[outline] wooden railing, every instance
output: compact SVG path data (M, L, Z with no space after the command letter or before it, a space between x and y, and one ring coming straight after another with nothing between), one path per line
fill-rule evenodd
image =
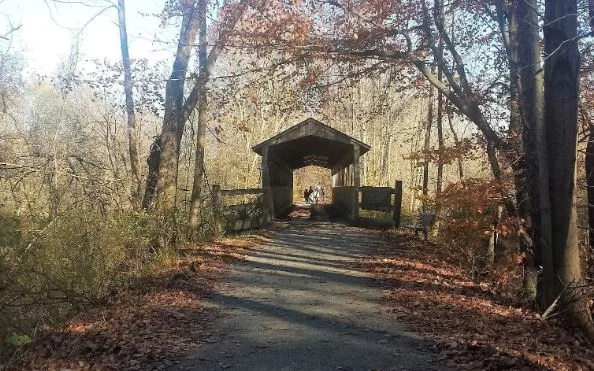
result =
M360 209L388 212L392 212L394 223L397 229L400 225L400 219L402 199L402 181L395 181L395 188L387 187L370 187L366 186L360 187L361 197ZM392 195L394 195L394 202L392 205Z
M255 201L244 202L228 205L223 198L238 196L244 196L259 195L263 194L263 190L254 188L244 189L222 190L219 185L212 185L212 192L214 208L215 230L215 235L220 235L226 231L239 231L259 227L269 222L269 214L264 210L262 197L258 197Z

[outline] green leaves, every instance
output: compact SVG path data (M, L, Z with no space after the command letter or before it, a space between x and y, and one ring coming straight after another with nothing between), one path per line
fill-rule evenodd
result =
M5 341L6 344L14 346L20 346L25 345L32 342L32 339L27 335L18 335L14 332L13 334L7 337Z

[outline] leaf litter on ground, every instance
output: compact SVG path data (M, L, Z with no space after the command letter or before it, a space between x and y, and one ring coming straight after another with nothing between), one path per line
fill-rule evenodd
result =
M375 255L359 262L361 268L371 273L385 288L384 297L396 318L434 344L439 351L439 358L446 366L457 369L495 370L516 369L594 370L594 346L576 329L565 329L555 320L542 320L521 293L521 274L506 273L507 280L497 280L498 276L487 277L479 284L465 276L458 257L446 247L423 241L403 232L383 232L384 240Z
M267 240L266 232L237 238L223 238L211 243L187 245L180 250L180 258L173 260L163 268L131 286L113 294L104 305L82 312L63 325L41 327L35 342L19 347L9 358L4 368L8 370L62 370L66 369L87 370L161 370L170 367L200 344L211 337L211 324L218 314L212 309L204 306L203 302L217 286L217 277L224 271L226 263L243 259L245 249L251 249Z

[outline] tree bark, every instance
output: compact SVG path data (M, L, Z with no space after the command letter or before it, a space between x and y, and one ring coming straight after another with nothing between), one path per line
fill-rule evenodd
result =
M206 119L207 97L206 85L208 78L209 71L207 63L207 24L206 22L207 0L198 0L198 15L200 27L199 32L199 49L198 53L199 69L199 75L196 88L199 90L198 99L197 126L197 131L195 161L193 184L190 206L190 214L189 218L190 230L189 236L192 237L196 233L200 220L200 211L204 173L204 160L206 135Z
M458 171L459 179L461 182L464 178L464 170L463 166L460 141L456 132L453 125L451 108L449 110L446 106L445 110L448 117L448 122L449 126L455 145L458 150L457 159Z
M181 32L175 60L170 78L166 84L165 109L164 118L161 135L159 170L157 180L157 190L156 205L158 210L168 218L174 214L176 209L178 165L181 140L185 123L183 115L184 90L186 74L193 44L196 37L198 22L196 15L196 4L186 3L184 13Z
M190 204L189 219L190 230L188 234L191 239L195 234L196 230L200 223L200 211L202 204L202 194L205 171L204 167L206 132L207 86L212 68L216 62L231 31L240 20L248 5L248 0L242 0L231 9L228 16L224 19L222 28L219 33L217 44L207 54L207 22L206 17L208 0L198 0L197 13L200 25L198 58L199 62L199 76L183 107L183 119L187 120L191 112L198 106L197 121L197 134L194 175L192 192Z
M589 249L590 259L594 258L592 254L594 251L594 124L585 109L580 110L582 114L582 118L589 129L588 143L587 144L585 158L585 166L587 189L588 217L588 231Z
M181 138L186 120L184 113L183 106L185 79L192 48L196 35L198 23L195 14L195 3L186 0L183 4L183 17L176 55L173 65L171 74L166 84L166 91L164 108L165 112L161 133L153 142L149 156L149 173L147 178L145 194L143 201L143 207L147 208L155 206L169 219L175 214L176 204L178 163Z
M594 0L589 0L588 5L589 3L589 21L590 27L592 32L594 32Z
M501 0L495 3L497 12L497 19L508 58L509 68L510 101L509 105L510 115L510 120L508 133L509 153L515 188L517 216L521 219L519 226L525 231L529 230L528 224L531 214L528 181L528 173L526 169L526 158L524 154L523 139L524 125L520 108L521 104L519 57L518 12L517 1ZM530 298L536 302L538 272L535 261L534 246L528 244L526 239L520 237L519 242L520 250L526 254L523 261L524 267L523 288ZM525 60L524 65L531 64L533 54L524 54ZM528 44L522 45L526 48L534 48L527 40L523 40ZM528 75L524 77L529 79L532 75ZM535 71L528 71L533 75Z
M575 180L577 144L580 54L575 39L577 32L577 0L545 0L544 32L545 58L545 121L546 125L549 172L550 176L549 185L550 189L552 234L553 270L546 270L549 266L544 266L544 283L552 282L553 286L544 286L543 296L544 304L551 305L557 296L561 296L561 305L567 309L567 316L582 327L590 337L594 340L594 324L584 296L577 290L568 290L566 287L580 283L583 279L579 254Z
M538 27L537 0L532 0L516 2L516 10L518 22L518 34L517 47L519 75L520 107L523 122L522 139L524 150L525 168L531 203L531 224L533 239L535 243L535 263L550 271L552 267L551 232L550 216L549 179L546 142L546 132L544 124L544 84L541 60L540 40ZM542 288L551 286L550 277L543 276L542 282L538 290L539 300L542 306Z
M442 190L443 178L443 153L444 149L443 128L443 93L438 90L437 103L437 119L436 123L437 127L438 145L437 175L436 184L436 215L439 214L440 207L439 206L439 198ZM444 17L443 0L434 0L434 13L436 13L434 17L437 23L439 23L439 27L444 27ZM438 59L443 61L443 39L440 35L439 39L438 52ZM443 70L440 63L438 66L438 79L442 81L443 75Z
M153 141L149 149L149 155L147 159L148 171L142 203L142 208L146 210L152 206L153 199L156 192L157 183L160 160L160 138L158 135Z
M129 54L128 42L126 25L125 4L125 0L118 0L118 12L120 40L120 44L124 74L124 86L127 121L128 148L130 160L131 171L133 179L132 192L132 202L133 208L138 208L140 200L140 182L138 152L138 145L136 137L136 122L134 105L131 66Z
M428 112L426 130L424 144L424 150L423 177L422 190L423 200L423 204L422 208L424 212L427 211L428 186L429 170L429 157L431 133L433 118L433 103L434 89L433 85L430 85L429 95Z

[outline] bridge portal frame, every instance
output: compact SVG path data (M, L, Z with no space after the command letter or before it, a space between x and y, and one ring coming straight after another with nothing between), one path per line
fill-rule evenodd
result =
M302 167L313 165L330 169L332 176L332 202L346 213L348 220L357 220L359 216L360 157L370 150L370 146L313 118L309 118L253 147L253 151L262 156L261 175L263 195L263 206L265 217L268 221L282 213L293 204L293 171Z

